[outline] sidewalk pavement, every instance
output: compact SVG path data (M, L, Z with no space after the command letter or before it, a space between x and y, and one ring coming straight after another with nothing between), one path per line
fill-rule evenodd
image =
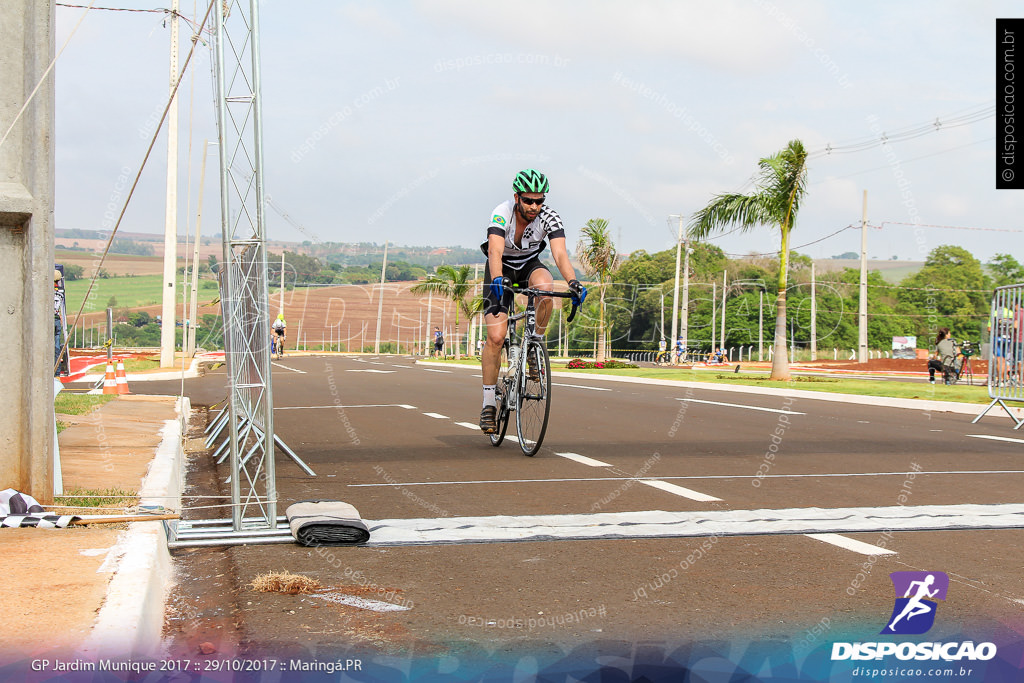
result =
M157 654L163 626L165 588L170 576L170 561L160 521L127 524L75 526L59 529L0 529L0 571L4 574L3 605L7 626L0 630L0 672L5 664L21 664L40 657L63 661ZM140 493L139 505L177 505L179 460L182 456L181 417L189 412L187 398L179 411L177 397L121 395L88 415L60 417L71 424L58 436L64 491L121 489L129 493ZM95 511L95 516L121 515L123 509Z

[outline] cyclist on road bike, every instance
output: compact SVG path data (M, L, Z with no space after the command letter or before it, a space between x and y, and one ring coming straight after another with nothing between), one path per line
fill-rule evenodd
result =
M272 331L276 337L276 342L277 354L280 359L284 354L284 344L286 337L286 322L282 312L273 323L272 326Z
M582 303L586 296L587 289L577 280L566 249L564 228L560 216L545 204L549 183L545 175L533 169L525 169L517 174L513 182L514 198L501 203L493 210L487 232L487 241L480 246L487 259L484 271L485 320L487 327L487 339L482 351L483 403L479 425L483 433L490 434L497 432L495 388L500 366L501 351L507 332L507 321L514 297L512 284L551 291L554 285L551 273L539 258L549 239L552 256L559 271L574 295L574 302ZM549 298L541 298L537 304L536 335L542 337L551 314L552 304ZM530 374L538 372L531 365Z
M683 345L683 337L679 336L676 341L675 348L675 362L677 365L682 363L683 357L685 353L685 349Z

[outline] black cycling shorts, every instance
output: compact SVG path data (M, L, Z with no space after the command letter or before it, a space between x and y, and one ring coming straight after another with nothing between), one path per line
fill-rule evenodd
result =
M285 334L285 329L281 328L274 328L274 332L279 336L284 336Z
M484 295L485 304L484 313L495 315L502 313L508 313L512 305L514 294L510 288L506 288L500 303L490 287L492 279L489 269L489 263L486 263L484 273ZM529 287L529 279L534 270L541 269L551 272L536 256L521 267L516 270L503 265L503 275L511 280L514 285L522 287Z

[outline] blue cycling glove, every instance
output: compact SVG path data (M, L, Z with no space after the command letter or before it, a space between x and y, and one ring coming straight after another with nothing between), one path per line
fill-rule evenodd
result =
M576 279L574 279L568 282L568 287L573 295L573 302L579 307L583 304L587 295L587 288Z
M511 280L501 275L500 277L493 279L490 284L491 293L501 302L504 292L504 287L511 287Z

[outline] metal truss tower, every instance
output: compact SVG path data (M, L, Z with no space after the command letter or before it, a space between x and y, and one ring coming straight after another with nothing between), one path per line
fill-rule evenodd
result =
M215 81L219 138L221 207L223 244L222 309L227 370L229 381L229 428L232 514L232 533L272 529L278 525L272 385L269 346L269 306L262 155L262 112L261 105L258 0L217 0L215 15Z

